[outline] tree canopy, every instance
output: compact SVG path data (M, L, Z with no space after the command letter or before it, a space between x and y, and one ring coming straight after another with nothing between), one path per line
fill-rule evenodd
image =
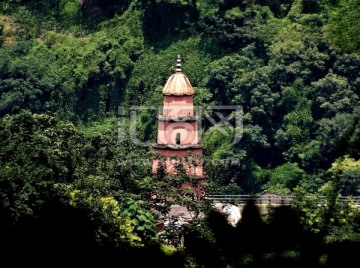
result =
M54 241L73 241L74 247L88 241L88 251L108 253L103 256L143 256L139 264L152 264L151 255L166 267L171 263L182 263L184 255L191 264L212 266L196 249L202 245L214 254L214 265L234 267L287 262L298 265L315 265L315 261L301 262L307 255L304 250L314 238L322 237L327 252L316 252L317 264L330 267L332 258L337 261L336 247L359 242L359 212L350 199L360 194L360 110L359 106L360 86L360 5L358 0L249 0L245 1L165 0L2 0L0 6L0 202L1 233L6 237L4 244L13 243L9 250L24 242L23 252L30 251L31 245L24 243L39 235L38 250L46 250L40 243L50 243L48 236L61 229ZM300 220L302 231L296 232L307 237L297 244L279 235L290 246L283 250L280 244L272 244L271 249L261 248L257 251L248 234L249 249L243 248L239 258L227 245L237 242L223 236L234 237L256 231L250 226L253 222L261 232L276 231L283 212L270 212L266 219L256 216L249 222L243 221L235 230L220 223L222 218L209 210L206 202L198 202L192 193L179 191L176 187L184 183L196 183L179 168L178 175L166 174L164 168L154 175L151 166L154 155L149 145L155 141L157 113L162 104L161 88L175 69L176 55L181 55L183 71L195 88L195 106L201 118L200 138L204 145L204 168L208 178L205 187L208 194L258 194L265 190L275 194L287 194L295 196L290 214ZM181 229L174 227L163 237L154 232L157 221L175 204L180 204L205 217L189 226L187 239L195 244L177 252L172 246L181 240ZM349 197L349 202L341 203L339 197ZM261 237L254 235L254 241L263 241ZM86 226L73 225L75 221ZM316 206L320 202L327 207Z

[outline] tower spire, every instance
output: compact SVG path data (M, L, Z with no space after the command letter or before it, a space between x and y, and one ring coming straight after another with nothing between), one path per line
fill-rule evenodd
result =
M176 72L182 72L181 65L181 59L180 55L177 55L177 61L176 68Z

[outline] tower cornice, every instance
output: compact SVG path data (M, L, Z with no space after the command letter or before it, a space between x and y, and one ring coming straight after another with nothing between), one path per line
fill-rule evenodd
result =
M152 147L156 149L164 149L179 150L196 149L204 148L202 143L192 144L179 145L175 144L156 144L158 143L152 145Z
M199 117L197 116L165 116L161 114L158 114L158 119L159 121L174 122L191 122L199 120Z

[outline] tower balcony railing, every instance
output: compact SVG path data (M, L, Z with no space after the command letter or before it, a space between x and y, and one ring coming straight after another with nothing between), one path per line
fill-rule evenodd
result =
M169 149L187 149L192 148L196 149L199 148L203 148L204 145L203 142L199 141L199 143L195 144L163 144L159 144L157 143L153 144L153 148L164 149L168 148Z
M179 122L192 121L196 121L200 119L200 117L196 115L184 115L170 116L166 116L162 114L158 114L158 120L163 121L170 121Z

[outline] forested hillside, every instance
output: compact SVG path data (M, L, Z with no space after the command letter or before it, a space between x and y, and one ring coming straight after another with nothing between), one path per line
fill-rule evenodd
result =
M68 243L69 252L79 247L116 258L118 251L132 253L125 256L132 260L139 253L144 263L152 264L150 256L156 256L167 267L179 264L212 266L196 255L196 246L191 253L178 251L168 245L158 246L164 241L178 242L175 228L165 240L157 235L153 227L159 215L154 211L166 211L171 203L182 204L199 211L206 206L172 189L188 178L159 173L161 183L154 183L151 172L151 148L134 145L131 129L136 128L136 139L144 143L155 141L157 117L154 109L138 109L135 118L131 118L134 106L159 107L162 103L161 88L175 69L176 56L181 55L183 70L196 90L195 103L204 115L202 134L208 183L205 187L208 194L256 194L265 190L277 194L291 194L296 196L294 208L305 232L324 236L328 251L315 253L317 258L302 262L304 242L288 248L281 254L274 244L268 253L264 248L261 257L246 252L239 260L222 252L216 267L236 267L257 264L256 260L267 261L290 260L299 265L330 265L331 254L341 241L349 239L359 247L360 211L351 204L343 204L338 201L339 196L360 196L360 19L360 2L356 0L191 0L0 0L0 206L2 235L9 251L21 244L25 253L32 246L23 242L37 238L40 250L50 250L44 246L49 240L48 234L61 229L55 239L61 241L53 247L59 251L61 243ZM238 106L242 108L242 128L211 123L207 118L220 119L210 106ZM207 247L228 250L224 241L217 240L210 217L201 229L196 223L188 233L199 232L197 238L208 239ZM160 198L171 195L166 207L147 202L154 193ZM277 218L275 213L267 218L269 229ZM327 206L320 208L315 203L325 196ZM242 138L234 144L234 138L240 130ZM88 229L81 228L73 222L83 223ZM224 227L224 233L234 235Z

